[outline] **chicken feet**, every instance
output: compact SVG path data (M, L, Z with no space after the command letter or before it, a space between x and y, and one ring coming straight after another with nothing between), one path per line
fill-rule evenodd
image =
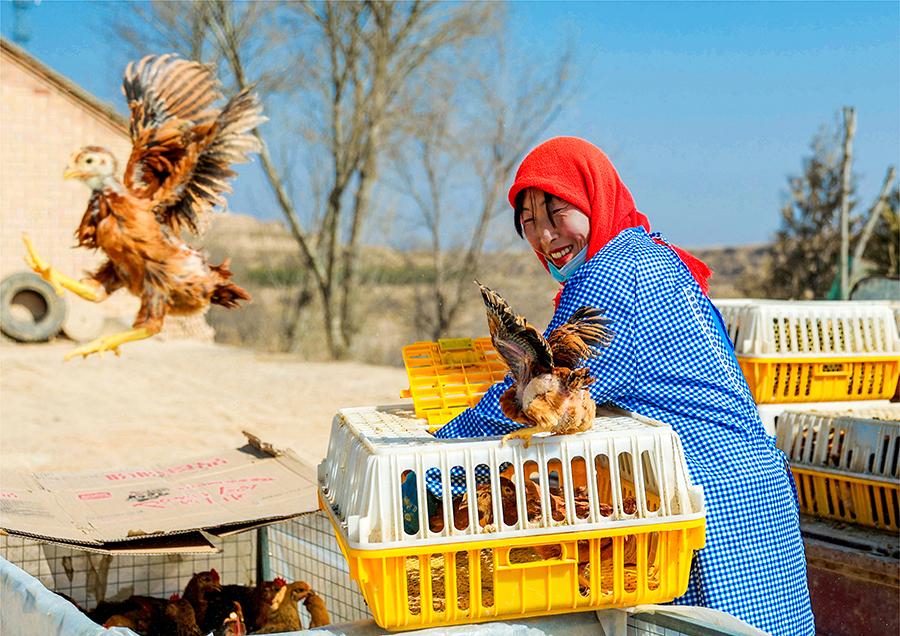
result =
M80 355L86 358L90 353L97 353L102 360L105 351L113 351L117 356L121 355L118 346L126 342L139 340L148 338L158 333L145 328L136 328L114 334L103 336L86 345L74 349L66 354L64 361L67 361L76 356Z
M27 234L23 234L23 239L29 253L24 257L27 264L46 281L50 283L59 295L63 295L66 288L81 297L92 302L100 302L108 296L105 291L97 281L81 282L73 280L53 268L39 255ZM105 351L113 351L116 355L120 355L118 346L126 342L149 338L159 331L141 327L132 329L119 333L100 337L90 343L70 351L65 357L64 362L79 355L86 357L92 353L97 353L102 359Z
M551 430L548 428L541 428L533 426L531 427L527 427L514 431L503 436L501 440L501 445L504 447L509 440L519 438L525 440L524 448L529 448L532 436L538 433L547 430Z
M31 269L41 276L43 280L49 282L61 297L64 293L64 289L68 289L84 299L94 302L99 302L105 299L106 295L99 286L77 281L64 275L50 266L43 258L38 255L29 237L23 233L23 239L29 252L25 257L25 261Z

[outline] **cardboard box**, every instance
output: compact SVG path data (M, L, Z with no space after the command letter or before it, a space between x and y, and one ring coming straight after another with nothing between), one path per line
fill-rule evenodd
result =
M215 538L311 513L318 509L316 469L289 450L278 450L246 431L249 442L243 447L188 460L171 462L164 465L69 473L27 473L7 471L0 472L0 529L6 533L80 549L110 554L142 554L219 552Z

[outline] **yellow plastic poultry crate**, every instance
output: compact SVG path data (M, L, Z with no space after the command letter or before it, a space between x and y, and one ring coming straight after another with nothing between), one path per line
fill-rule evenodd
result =
M409 389L401 391L401 397L412 397L415 405L416 415L426 420L432 432L467 408L475 406L490 386L503 379L507 372L507 367L494 348L490 338L457 338L428 342L418 342L404 347L402 353L409 382Z
M735 348L736 357L757 404L889 399L894 395L900 373L900 338L892 307L887 304L876 304L860 301L830 302L820 301L800 302L740 299L716 301Z
M702 488L691 484L678 435L667 425L620 410L600 410L591 431L569 436L536 435L528 449L520 439L501 446L500 438L438 439L428 432L428 423L408 405L344 409L334 418L327 457L318 467L320 503L332 522L340 547L378 625L391 631L670 601L685 592L693 553L705 544L705 512ZM460 495L450 484L466 490Z
M817 412L787 410L779 417L777 444L788 456L797 486L800 511L805 514L848 522L894 532L900 530L900 425L900 405L890 404L853 416L846 416Z

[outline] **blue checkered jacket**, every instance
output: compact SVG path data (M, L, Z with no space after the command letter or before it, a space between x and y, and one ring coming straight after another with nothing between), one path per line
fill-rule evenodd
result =
M611 345L587 364L597 379L589 388L597 404L606 402L671 425L681 438L691 479L703 486L707 510L706 545L694 557L687 593L675 603L705 606L725 611L775 636L813 636L815 632L807 584L804 546L800 535L795 488L784 456L764 430L720 316L679 258L667 246L658 244L643 228L625 229L576 272L564 286L557 311L547 329L548 334L582 306L590 305L604 309L615 334ZM500 435L520 427L503 416L497 400L512 382L508 379L492 387L476 407L462 413L435 433L439 437L470 437Z

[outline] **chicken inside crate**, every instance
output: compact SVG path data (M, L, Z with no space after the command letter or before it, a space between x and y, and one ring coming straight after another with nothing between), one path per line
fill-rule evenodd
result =
M256 585L228 584L222 581L217 571L213 569L194 573L181 591L166 598L143 594L132 594L101 601L89 608L84 608L72 598L61 592L56 593L68 600L90 620L103 627L126 627L140 636L157 636L173 634L188 636L211 634L215 636L231 634L258 633L277 633L297 631L302 628L297 604L313 594L308 584L302 581L290 583L282 579L263 581Z
M260 579L256 536L268 530L269 526L249 532L240 532L221 538L222 551L213 553L100 554L11 535L0 537L0 563L33 578L35 584L69 602L76 618L50 611L45 618L47 631L1 630L5 634L55 633L65 625L66 633L93 633L91 626L127 627L140 636L168 636L176 634L282 633L330 624L329 607L333 599L324 588L313 587L304 580L276 577ZM4 603L29 608L31 600L21 587L4 590ZM314 572L283 562L280 569L322 585ZM308 541L312 536L303 535L303 526L295 519L282 523L299 540ZM279 550L275 543L269 543L269 549ZM77 626L71 621L81 619Z
M502 446L499 438L437 439L429 431L429 420L417 417L410 405L345 409L334 418L327 458L319 466L319 494L353 578L357 582L378 625L388 629L409 629L436 624L447 625L670 601L685 592L693 552L704 546L705 515L702 488L690 482L679 438L668 425L617 409L600 409L591 430L577 435L534 437L528 449L520 440Z

